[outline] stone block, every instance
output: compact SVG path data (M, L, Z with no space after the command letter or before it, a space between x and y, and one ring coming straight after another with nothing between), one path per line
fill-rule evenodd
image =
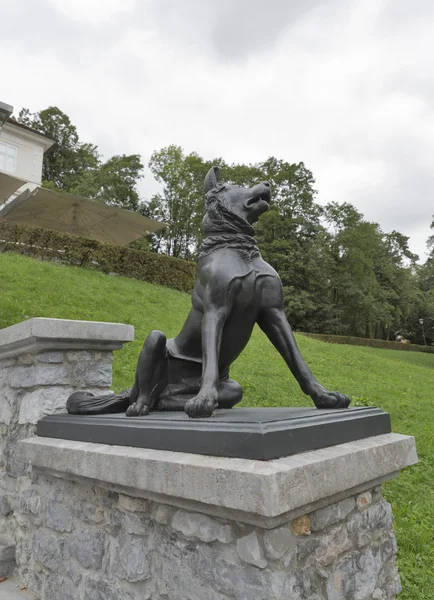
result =
M107 351L121 348L124 342L134 341L134 327L130 325L111 323L43 318L33 318L4 329L0 330L0 359L5 359L29 353L46 351L73 350L103 350Z
M32 537L30 533L22 528L18 527L15 532L14 536L16 545L16 561L18 565L28 565L32 560L33 551L32 546Z
M296 456L266 462L195 455L147 449L87 443L40 437L20 442L21 457L35 466L129 488L133 482L137 490L148 495L159 495L167 503L183 503L183 507L202 505L203 512L273 529L297 515L310 513L324 506L326 497L330 503L338 502L359 486L368 486L373 480L378 486L378 478L390 478L396 475L398 470L417 461L413 438L396 434L386 434Z
M40 366L28 367L16 367L11 370L8 381L10 386L13 388L29 388L39 386L58 386L68 384L70 380L68 372L64 366L58 365L41 365Z
M267 556L271 559L280 559L290 550L295 550L297 542L296 538L293 536L288 527L282 527L264 532L263 536L264 544Z
M127 534L148 535L153 531L154 524L149 515L147 516L139 514L129 513L125 513L121 511L116 511L113 515L113 524L116 526L120 526Z
M348 533L344 524L335 528L322 537L319 545L315 552L316 559L321 565L326 566L335 561L338 556L352 547L352 545L348 537Z
M40 529L35 531L33 539L33 553L35 560L39 562L46 567L53 571L57 571L62 568L64 561L64 539Z
M70 532L72 529L72 515L69 508L57 502L52 500L47 502L46 519L46 523L47 527L60 532Z
M36 358L38 362L45 363L49 363L60 364L64 362L64 356L62 352L43 352L39 354L38 354Z
M147 513L150 511L150 501L145 499L130 496L122 494L119 494L118 500L118 504L119 508L132 512L136 512Z
M0 382L1 380L2 372L4 372L6 368L8 368L16 365L17 363L17 358L1 358L0 356Z
M369 507L372 503L372 496L371 492L367 491L365 493L359 494L356 500L357 506L359 510L363 510Z
M78 363L71 368L71 381L75 385L83 387L87 386L100 387L110 387L112 380L112 367L110 364L98 363Z
M39 515L41 511L41 497L39 493L34 489L28 488L30 489L25 489L17 493L15 501L15 510L20 513L24 515Z
M6 563L15 560L15 544L10 540L1 536L0 541L0 563Z
M355 499L350 497L351 498L346 498L340 502L330 505L316 511L310 515L311 525L312 531L318 531L345 519L355 507Z
M116 582L110 581L104 576L99 576L91 575L86 578L85 583L84 600L138 600L137 596Z
M26 474L26 463L21 460L18 454L18 442L27 438L35 432L28 428L30 427L19 427L11 425L8 430L6 441L4 457L5 461L7 474L13 477L17 477Z
M5 491L0 491L0 516L7 516L11 514L13 512L10 504L9 497L6 493Z
M69 352L67 353L67 357L68 361L73 362L88 362L92 360L92 356L90 352L86 351L75 351L73 352Z
M150 544L147 538L141 536L126 534L122 534L116 544L116 549L111 569L114 574L121 579L131 582L143 581L149 578L151 574L151 558L152 554Z
M369 531L375 531L382 528L391 528L393 525L393 515L391 507L385 500L383 500L376 504L372 505L363 512L363 520L364 524Z
M90 503L76 501L72 506L71 509L74 515L80 519L84 523L97 524L102 523L105 519L105 514L103 509L96 506Z
M29 353L25 354L23 354L17 357L17 363L21 365L33 365L35 361L35 358L33 354Z
M195 538L205 542L219 541L223 543L229 543L232 539L232 529L230 525L219 522L204 514L187 512L183 510L178 510L173 518L172 523L173 530L181 532L185 536L189 538Z
M13 407L14 403L14 395L12 391L6 387L2 387L0 382L0 423L9 426L12 420L14 411Z
M69 544L69 549L72 555L81 565L87 569L92 569L96 570L101 568L104 552L105 536L103 532L93 528L89 527L75 530L70 537Z
M68 397L74 390L73 388L57 387L42 388L26 393L23 397L20 408L19 417L19 424L35 424L46 415L62 412L66 412L66 402Z
M253 565L262 569L267 566L267 561L265 558L258 535L254 530L253 532L237 540L237 551L239 556L242 561Z
M353 552L346 555L339 559L334 565L333 573L329 577L326 585L328 596L328 600L346 600L349 598L356 600L367 600L373 593L377 586L377 581L382 565L381 554L379 548L374 547L361 552Z
M162 531L155 537L156 561L156 568L158 575L158 590L162 598L173 600L246 600L251 598L257 600L272 600L294 597L283 594L288 574L281 570L262 569L239 560L237 553L230 552L231 547L215 548L209 544L193 543L170 537L166 532ZM183 564L182 569L173 568L179 564ZM295 600L302 600L297 595ZM228 551L223 554L223 549Z
M370 533L366 528L362 515L358 513L354 513L349 519L347 523L347 529L350 536L354 539L357 546L362 547L370 543L371 541L371 537Z
M154 504L152 508L151 515L154 520L158 523L164 525L168 525L171 523L173 516L175 512L174 508L165 504Z
M305 561L309 557L313 555L320 544L321 538L312 536L310 537L302 537L297 540L296 554L298 563Z
M3 561L5 562L0 561L0 578L7 578L12 576L14 572L16 565L16 564L15 560L11 560L9 561Z
M311 528L310 517L307 515L303 515L291 521L290 526L291 532L296 536L307 535L311 535Z
M78 600L77 592L78 592L76 585L66 577L59 575L48 573L45 580L44 592L43 596L44 600Z

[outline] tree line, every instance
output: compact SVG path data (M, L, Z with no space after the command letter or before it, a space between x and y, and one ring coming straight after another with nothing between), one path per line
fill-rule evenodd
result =
M395 340L399 334L416 343L432 343L434 339L434 234L428 241L430 253L424 264L420 266L417 256L409 250L408 237L397 231L384 232L377 223L368 222L352 203L330 203L325 206L317 204L314 175L302 162L292 163L273 157L254 164L227 164L221 156L207 161L195 152L186 154L180 146L173 145L154 152L147 165L160 186L160 191L149 199L140 199L137 184L143 176L144 166L139 155L116 155L104 161L95 145L81 142L76 129L67 116L57 108L52 107L35 114L24 108L17 119L47 134L58 142L45 154L43 170L44 185L136 211L168 224L164 230L135 245L172 256L192 260L197 257L202 238L201 223L204 215L203 186L204 176L212 165L219 165L227 182L247 187L265 179L272 185L273 199L269 212L262 215L256 227L256 238L263 257L278 271L283 283L285 304L288 318L295 330Z

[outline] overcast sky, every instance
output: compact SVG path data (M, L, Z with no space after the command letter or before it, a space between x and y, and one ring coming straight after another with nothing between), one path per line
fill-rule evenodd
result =
M25 106L35 111L55 104L68 114L77 127L82 140L96 143L106 158L115 153L140 153L147 164L152 151L174 143L208 158L220 156L230 162L255 162L273 155L291 162L303 161L315 176L319 202L352 202L368 219L378 222L385 232L396 229L410 236L411 249L425 259L425 245L434 208L434 2L430 0L228 0L15 0L1 4L1 40L0 100L18 108ZM156 190L149 172L141 189L144 197Z

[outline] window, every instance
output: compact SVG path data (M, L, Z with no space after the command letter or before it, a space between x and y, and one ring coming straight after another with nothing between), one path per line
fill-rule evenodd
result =
M12 173L16 172L17 152L17 148L3 142L0 142L0 171L4 171Z

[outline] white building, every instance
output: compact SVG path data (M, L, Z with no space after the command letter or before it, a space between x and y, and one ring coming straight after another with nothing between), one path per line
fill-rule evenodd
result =
M25 181L33 184L40 185L42 180L42 171L43 159L44 153L55 143L48 136L18 122L10 116L13 108L0 102L0 171L14 176Z
M46 135L18 122L11 117L13 110L12 106L0 102L0 219L75 234L113 244L122 246L162 229L165 225L136 213L114 206L110 206L85 198L41 187L43 160L44 154L55 142Z

